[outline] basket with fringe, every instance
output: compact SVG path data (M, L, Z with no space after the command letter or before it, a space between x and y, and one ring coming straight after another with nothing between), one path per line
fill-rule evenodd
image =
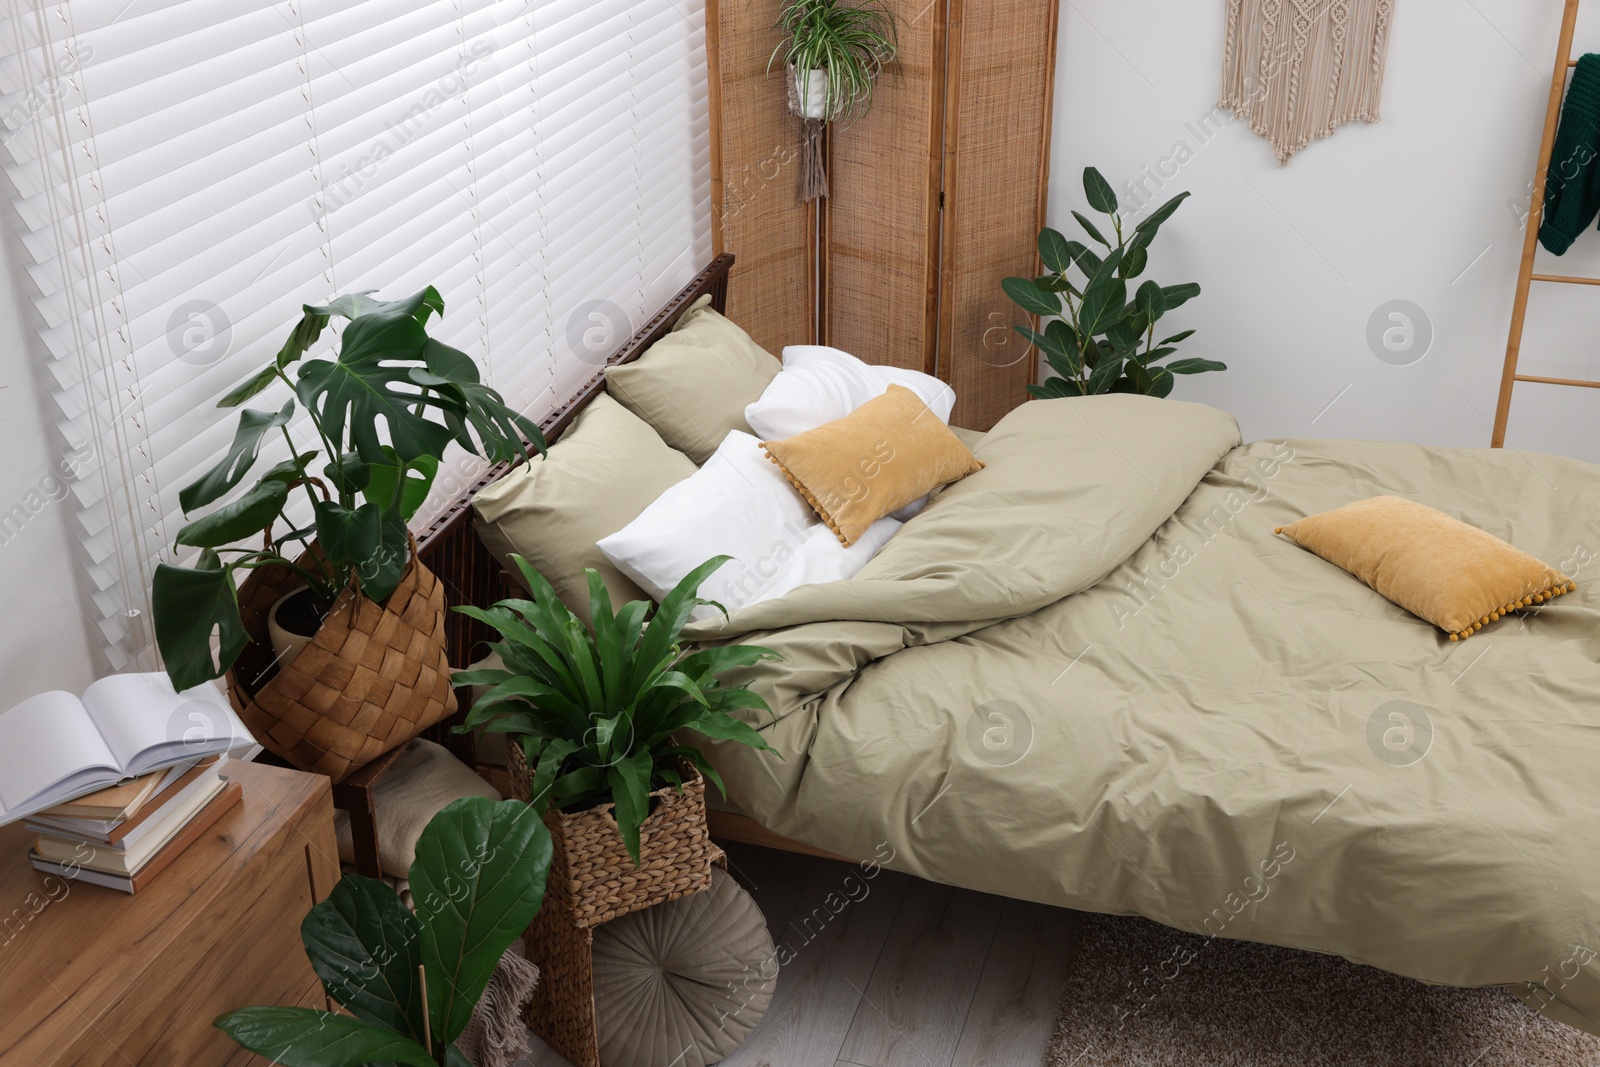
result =
M592 972L593 928L613 918L710 888L712 866L726 863L721 849L711 842L706 823L703 779L691 763L680 763L684 788L664 787L651 793L651 812L640 831L640 864L636 867L623 844L610 803L575 812L546 811L544 818L552 839L552 858L543 906L527 931L528 956L541 968L541 979L528 1012L529 1026L575 1067L600 1067ZM515 739L507 746L513 795L526 802L530 797L531 774L520 743Z
M444 590L441 581L413 555L407 571L390 598L382 605L348 590L343 591L314 637L289 664L279 667L267 633L267 616L274 602L305 583L286 566L255 568L239 589L241 615L250 641L226 676L231 704L261 745L300 769L329 776L336 783L381 754L406 743L456 711L446 647Z

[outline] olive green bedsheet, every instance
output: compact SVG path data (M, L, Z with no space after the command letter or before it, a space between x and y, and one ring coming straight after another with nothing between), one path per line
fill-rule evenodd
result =
M1346 441L1294 440L1241 445L1233 418L1203 406L1128 396L1030 402L1010 414L976 446L986 469L946 489L852 581L805 587L700 630L702 638L766 644L784 657L748 674L774 710L763 731L785 760L721 742L709 747L735 801L771 829L823 848L957 886L1078 909L1143 915L1185 930L1328 952L1437 984L1509 986L1553 1017L1600 1033L1600 849L1600 612L1592 579L1600 544L1600 466L1545 456ZM1456 643L1272 530L1292 519L1383 492L1415 498L1483 528L1567 571L1578 591Z

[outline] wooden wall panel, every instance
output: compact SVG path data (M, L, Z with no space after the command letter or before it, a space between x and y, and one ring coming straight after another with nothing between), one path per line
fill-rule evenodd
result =
M982 431L1028 398L1024 387L1033 380L1036 358L1011 326L1025 318L999 287L1004 276L1035 276L1038 266L1035 238L1044 220L1053 91L1057 0L950 0L948 114L945 141L945 206L939 351L941 376L951 383L959 399L951 422Z
M715 88L712 95L713 213L718 229L717 250L735 253L728 300L728 315L774 356L787 344L812 343L815 339L813 272L808 267L814 252L814 214L799 200L799 121L788 114L785 84L781 76L766 77L767 58L781 38L776 26L784 0L713 0L707 6L708 50Z
M848 129L835 125L830 132L829 198L826 204L823 341L870 362L933 372L936 349L941 148L944 114L945 0L890 0L899 19L900 60L877 84L873 109Z

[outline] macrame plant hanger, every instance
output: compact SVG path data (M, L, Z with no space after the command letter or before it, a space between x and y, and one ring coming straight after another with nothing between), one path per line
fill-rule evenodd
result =
M1525 228L1523 248L1513 306L1510 328L1490 447L1504 447L1514 385L1518 382L1600 389L1600 381L1527 375L1518 373L1519 354L1532 282L1600 286L1600 278L1534 273L1534 266L1543 214L1548 170L1554 147L1568 74L1576 64L1571 54L1579 0L1566 0L1563 18L1550 85L1547 109Z
M807 203L828 196L828 189L825 165L824 133L828 118L828 79L826 71L808 70L803 83L793 64L787 66L788 110L802 120L800 198Z

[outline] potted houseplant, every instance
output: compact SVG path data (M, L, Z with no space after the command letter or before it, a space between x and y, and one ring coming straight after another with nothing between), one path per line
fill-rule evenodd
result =
M544 449L539 429L481 381L471 357L428 336L426 323L444 304L431 286L407 299L381 302L364 293L339 298L324 306L308 306L273 360L217 403L221 408L236 408L278 383L294 391L276 410L243 409L230 447L213 467L178 494L186 516L204 511L176 533L176 546L197 551L192 565L159 564L153 579L152 603L157 642L172 683L180 691L226 674L234 703L258 740L291 763L338 778L454 711L444 645L442 588L416 558L406 523L425 498L444 451L452 442L496 462ZM269 616L285 595L300 592L297 618L276 612L276 625L310 641L291 661L269 648ZM334 316L347 320L334 359L305 358ZM282 437L289 457L269 467L242 491L267 442ZM303 448L289 431L298 404L303 406L315 443ZM303 510L291 518L290 497L304 494Z
M666 832L662 801L671 795L703 797L702 775L722 790L721 779L700 751L677 736L688 730L774 752L759 732L729 713L738 709L769 710L763 698L742 685L723 685L718 675L777 657L771 650L751 645L722 645L684 653L679 636L695 606L714 603L695 596L702 582L730 557L716 556L687 575L652 612L650 601L632 601L615 612L598 572L586 570L593 618L589 628L566 607L545 578L522 557L512 556L533 598L504 600L489 608L454 608L493 627L503 639L490 645L505 667L456 672L455 683L488 686L458 729L510 733L514 783L527 802L547 818L559 838L601 827L600 843L614 842L612 863L624 853L633 866L641 866L642 827L654 817ZM703 835L704 803L697 806L700 825L677 828Z
M388 883L358 875L347 875L307 915L301 926L302 943L327 996L350 1014L295 1007L246 1007L221 1015L214 1023L242 1046L284 1067L358 1067L379 1062L417 1067L470 1067L456 1044L502 955L541 909L552 852L549 834L541 820L524 803L472 797L454 801L434 816L419 837L408 881L416 912L409 910Z
M835 0L795 0L783 11L777 26L785 36L769 57L768 76L781 57L789 80L791 110L803 120L802 197L808 201L827 194L821 147L821 132L828 123L843 122L847 125L871 110L876 78L897 56L897 33L894 15L884 0L858 0L854 4Z
M1006 293L1022 310L1038 317L1038 329L1019 325L1015 329L1042 351L1055 376L1027 389L1034 397L1047 398L1121 392L1166 397L1172 390L1176 375L1226 370L1225 363L1192 357L1161 364L1195 330L1186 330L1155 341L1156 323L1165 315L1201 292L1196 283L1163 286L1150 279L1142 282L1129 300L1128 284L1143 273L1149 260L1147 250L1162 225L1190 194L1178 193L1125 233L1114 190L1096 168L1088 167L1082 176L1089 207L1108 216L1114 242L1079 211L1071 214L1101 252L1047 227L1038 236L1038 250L1047 273L1035 279L1007 278L1001 284ZM1074 268L1082 278L1074 281Z
M544 818L552 836L551 901L528 930L529 953L545 979L527 1018L537 1033L577 1067L597 1067L599 1052L593 1015L592 940L594 927L623 915L709 887L716 850L706 829L704 779L723 787L715 769L678 734L685 730L773 751L758 731L729 713L738 709L768 710L765 701L742 685L723 685L718 676L776 656L757 646L723 645L685 653L679 637L695 606L711 603L695 596L703 580L730 557L716 556L687 575L652 611L648 601L631 602L614 612L599 573L586 570L593 617L589 628L573 615L542 576L520 556L512 557L533 599L507 599L488 609L456 608L498 630L503 640L490 644L505 666L456 673L457 683L487 686L458 730L481 729L509 734L513 792Z

